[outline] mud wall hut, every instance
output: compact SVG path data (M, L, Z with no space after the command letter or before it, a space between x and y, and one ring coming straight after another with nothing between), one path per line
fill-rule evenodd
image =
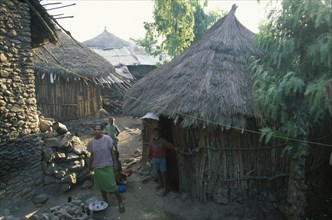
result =
M113 66L102 57L85 46L66 35L62 31L57 31L60 44L56 45L46 45L35 50L36 58L35 62L36 84L36 89L37 105L46 116L62 121L85 118L97 115L102 108L101 88L108 87L112 86L121 88L122 79L115 75L115 70Z
M268 146L259 142L258 127L253 110L252 95L252 83L247 66L247 57L258 54L253 47L254 39L254 34L246 28L236 19L235 14L236 7L234 5L232 10L224 17L213 25L201 38L196 41L180 55L167 64L156 69L134 84L127 94L123 108L125 114L141 117L148 112L153 112L160 115L159 127L161 127L163 136L178 147L176 158L178 168L179 190L194 198L204 201L212 200L218 203L224 204L256 196L259 192L270 191L275 191L285 187L287 183L287 177L278 174L287 173L288 167L287 160L281 158L282 144L276 142Z
M38 0L6 0L0 2L0 113L0 177L1 187L0 199L1 211L4 206L8 205L9 201L2 198L4 196L16 200L30 197L35 193L34 188L42 183L41 153L40 151L41 143L38 134L39 130L38 123L37 107L35 93L33 58L32 48L38 47L47 43L54 43L58 40L55 34L54 27L46 10L40 4Z

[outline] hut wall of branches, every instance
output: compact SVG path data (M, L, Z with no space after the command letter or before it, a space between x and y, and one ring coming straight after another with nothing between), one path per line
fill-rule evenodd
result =
M143 148L142 160L144 164L148 158L148 150L153 128L158 126L162 131L161 136L169 142L173 143L178 149L176 153L176 158L172 158L171 152L167 151L167 161L177 164L167 164L168 168L169 185L193 198L196 198L203 202L210 201L215 201L216 203L227 204L234 200L249 199L254 197L261 192L275 192L286 187L289 173L289 161L282 157L282 151L285 145L278 140L274 140L267 145L259 141L259 134L231 128L214 127L214 126L205 127L201 126L194 128L185 128L181 125L181 121L175 124L173 120L160 116L160 121L149 119L144 119L142 132ZM250 119L250 126L253 131L257 130L256 119ZM179 186L174 185L175 181Z
M288 163L281 157L283 144L273 143L268 146L263 145L259 140L258 135L247 132L241 132L241 130L209 127L186 128L173 124L172 132L174 143L180 150L177 151L177 155L180 189L181 192L185 192L192 197L204 202L211 200L217 203L227 204L238 199L247 199L257 196L257 192L274 192L287 186Z
M77 80L72 79L68 80L63 77L59 77L53 82L47 77L43 78L43 74L37 74L35 82L36 82L36 97L38 101L37 104L38 106L47 117L53 118L59 121L64 121L90 117L97 114L102 107L101 89L93 83L86 84L83 80L75 79Z

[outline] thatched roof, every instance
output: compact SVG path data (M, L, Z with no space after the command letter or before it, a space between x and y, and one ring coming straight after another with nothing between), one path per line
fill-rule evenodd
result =
M156 65L159 60L147 54L144 48L140 47L122 39L109 32L105 28L104 32L97 36L89 40L83 42L83 46L84 45L88 47L95 52L102 56L107 60L114 66L133 65Z
M180 55L167 64L150 72L147 76L135 83L128 93L125 100L123 108L125 114L141 117L148 112L153 112L173 119L176 121L179 119L184 127L191 126L215 126L213 125L245 127L246 117L253 117L252 94L252 83L247 66L247 59L248 55L256 53L253 48L254 34L243 26L235 17L236 6L233 6L229 14L214 24L201 38L196 41Z
M116 49L125 47L130 46L130 43L118 37L113 34L108 32L105 27L105 29L104 32L93 38L89 40L83 42L84 45L88 47L95 48L99 48L103 50L105 50Z
M48 43L56 43L57 41L57 37L55 33L55 27L50 15L47 12L45 8L41 5L39 0L18 0L21 2L25 3L29 6L30 10L30 14L31 20L30 24L31 28L31 39L32 39L31 43L33 48L41 46Z
M88 48L77 42L60 31L56 31L61 45L49 45L36 49L35 53L37 56L35 63L35 69L37 74L47 74L54 78L57 76L64 77L68 79L78 79L85 80L87 83L92 82L99 84L110 83L108 84L117 83L121 83L122 81L115 72L115 70L113 66L101 56L95 53Z

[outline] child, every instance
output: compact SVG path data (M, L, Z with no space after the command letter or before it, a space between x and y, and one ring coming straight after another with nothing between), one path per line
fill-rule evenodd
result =
M111 117L109 119L109 124L105 127L107 128L105 128L108 135L113 139L114 145L115 150L118 150L118 145L117 147L118 141L117 135L118 136L120 132L120 131L116 124L115 123L115 118Z
M152 140L150 144L149 145L149 159L152 160L153 168L156 173L157 171L157 175L159 186L158 184L157 190L161 189L159 188L165 188L160 196L164 197L167 193L167 184L166 173L167 169L166 164L166 148L175 151L175 146L170 143L169 143L164 139L160 137L160 129L158 128L154 128L153 131L154 132Z
M128 177L132 174L132 170L130 168L128 169L123 170L122 167L121 161L119 159L119 152L116 150L114 150L117 162L118 168L115 174L116 180L117 185L126 185L126 181Z

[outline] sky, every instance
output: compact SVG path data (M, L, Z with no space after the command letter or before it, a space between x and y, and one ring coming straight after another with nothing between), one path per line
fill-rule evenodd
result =
M42 4L47 9L68 5L75 3L77 4L69 7L67 7L47 11L52 15L65 14L61 16L75 16L71 18L58 19L59 24L68 31L70 31L74 38L81 42L88 40L95 37L103 32L105 28L111 33L127 41L131 38L138 39L144 38L145 32L143 22L153 22L153 0L105 0L101 1L95 0L62 1L46 0L42 0ZM208 10L219 9L228 12L235 3L238 7L235 15L242 24L253 32L257 33L259 22L265 18L265 8L269 0L260 0L258 4L258 0L240 0L236 1L230 0L208 0ZM62 4L48 5L44 4L54 3L54 2Z

